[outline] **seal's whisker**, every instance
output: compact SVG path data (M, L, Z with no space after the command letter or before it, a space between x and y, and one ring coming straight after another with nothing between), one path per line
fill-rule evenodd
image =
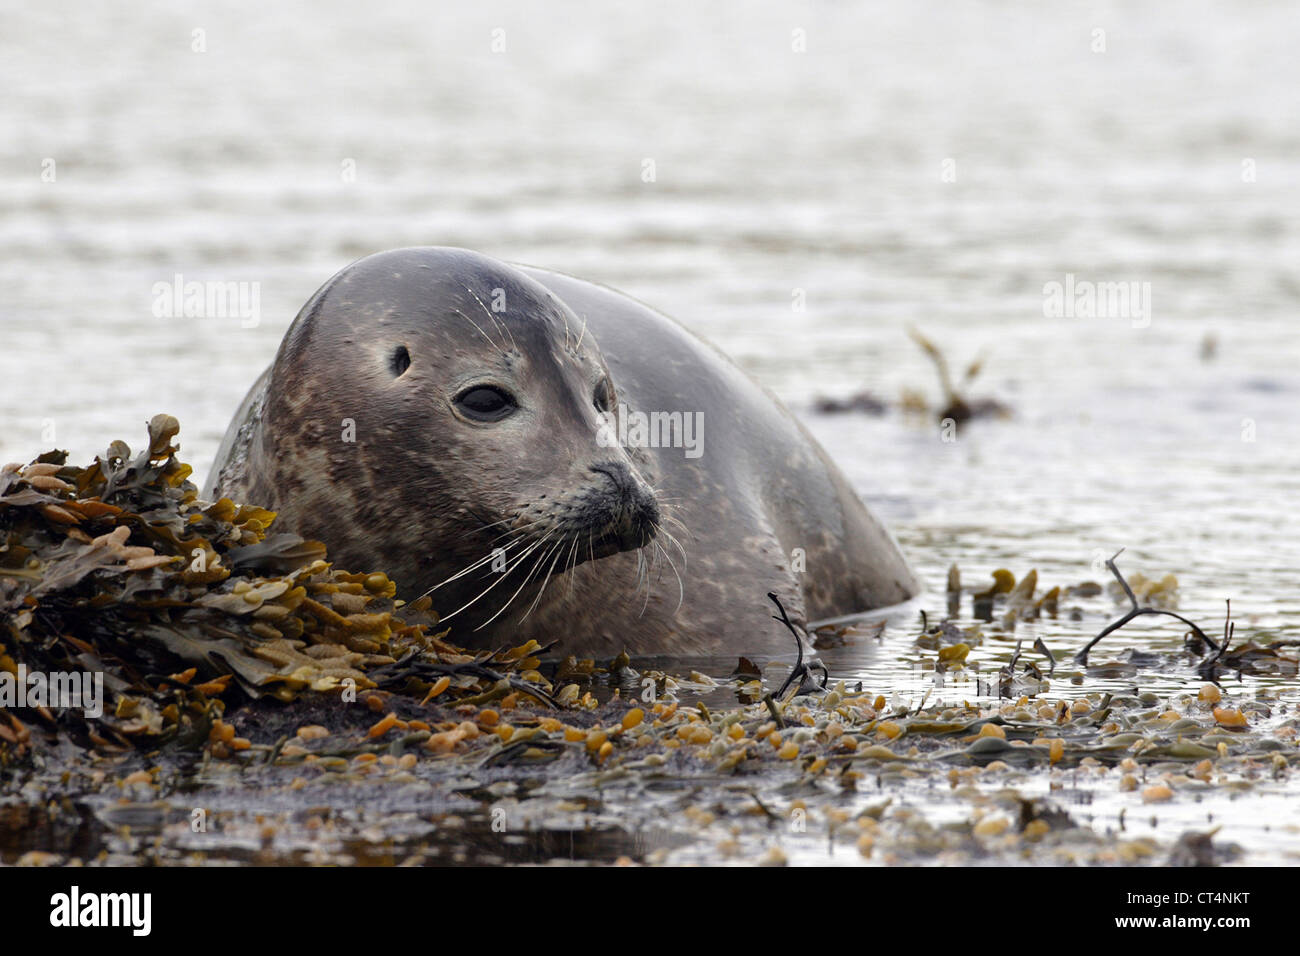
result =
M684 601L684 584L681 575L671 557L666 550L656 542L654 546L664 557L676 576L679 587L679 600L677 606L674 611L674 615L680 609Z
M516 520L519 515L513 514L499 520L492 522L484 522L479 530L489 530L495 527L507 524Z
M572 540L569 557L566 562L567 566L561 573L567 575L567 596L571 596L573 592L574 580L573 571L576 567L577 549L580 539L575 536Z
M512 566L502 573L490 584L471 600L454 611L440 618L440 622L449 620L467 609L479 601L516 568L533 550L531 548L519 557L519 562Z
M550 552L548 551L535 561L532 568L516 590L504 604L485 622L475 629L477 631L490 624L508 608L534 577L541 563ZM548 540L553 532L539 540L539 545ZM530 549L530 553L536 549Z
M685 535L694 540L695 536L684 522L674 516L661 513L661 519L664 524L670 523Z
M578 340L574 348L575 352L580 349L587 327L587 317L585 313L583 316L583 323Z
M552 559L551 564L540 588L531 605L520 620L521 622L529 616L540 600L550 580L555 564L558 559L561 552L562 542L553 548L555 555Z
M696 536L684 522L671 514L661 513L661 520L666 523L669 522L676 528L693 543L696 541Z
M558 555L558 550L562 545L562 540L553 545L534 560L533 565L524 583L526 584L532 580L541 567L552 554ZM545 581L542 585L529 608L516 624L521 623L535 605L545 587ZM513 602L514 595L511 599Z
M496 551L494 550L483 556L473 561L470 565L448 577L424 591L419 597L428 596L438 589L453 581L458 579L496 558ZM503 553L520 542L511 542L500 549Z
M658 546L658 543L653 540L646 545L648 556L648 573L653 574L653 584L657 585L660 581L662 577L662 565L658 557L659 553L663 550Z
M687 552L675 536L665 529L661 527L659 532L664 535L673 546L675 546L681 555L683 563L683 570L688 569L688 559Z
M523 539L516 539L490 551L485 555L474 561L467 567L436 584L419 596L424 597L447 584L473 571L487 563L495 560L498 556L497 552L500 551L502 557L513 547L521 543ZM522 533L522 529L515 529L514 533Z
M675 517L674 512L681 509L682 503L685 499L680 497L659 497L655 495L656 501L665 517Z
M637 584L633 592L633 597L639 588L643 579L645 584L645 596L641 610L638 614L638 618L643 616L647 608L651 590L649 578L649 563L645 555L646 545L638 550L638 575Z
M488 316L498 330L503 330L510 337L511 347L515 352L519 350L507 325L506 327L504 322L498 323L496 316L482 301L480 297L467 285L466 289ZM504 354L504 336L502 342L502 350Z
M491 543L494 543L502 538L507 537L512 534L525 534L529 529L525 527L523 528L512 528L500 534L493 538Z
M499 320L493 312L489 311L488 314L493 326L501 336L501 343L504 349L506 337L509 333L508 329L505 325L503 320ZM513 345L513 339L511 335L512 343Z
M444 616L439 620L446 621L460 613L478 601L493 589L511 573L521 565L526 558L545 542L548 538L544 537L532 545L517 558L514 563L503 572L486 588L470 601L450 614Z
M453 309L452 312L462 317L472 325L479 333L484 338L504 356L505 350L499 345L489 336L467 315L459 309Z
M644 551L644 547L638 548L636 552L637 560L637 577L634 583L634 594L639 590L645 570L646 565Z
M562 545L562 541L557 541L548 548L537 550L537 555L533 560L530 569L521 585L497 613L499 614L511 605L515 599L533 579L545 561L556 549ZM541 545L553 540L557 532L553 530L542 539Z

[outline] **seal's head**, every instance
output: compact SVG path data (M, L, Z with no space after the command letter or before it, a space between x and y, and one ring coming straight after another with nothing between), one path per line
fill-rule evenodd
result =
M326 543L341 565L369 570L377 553L407 597L437 588L437 606L451 612L470 604L463 616L471 629L492 619L512 600L517 607L539 595L544 579L586 561L651 544L660 523L659 506L644 476L648 463L608 439L607 416L618 400L607 367L583 320L540 284L500 261L463 250L432 247L389 251L358 261L335 276L307 302L287 334L273 366L258 423L249 444L249 500L277 502L283 526Z

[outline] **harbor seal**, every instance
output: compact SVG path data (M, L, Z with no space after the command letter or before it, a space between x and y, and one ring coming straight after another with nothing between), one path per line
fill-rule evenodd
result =
M229 427L205 492L277 510L277 527L325 542L341 567L388 572L407 600L428 593L462 646L500 648L535 639L558 654L660 656L779 655L795 651L789 633L772 619L765 594L775 591L805 639L811 624L897 604L916 595L920 584L890 534L870 512L829 457L789 411L720 352L673 320L614 290L555 272L508 264L467 250L421 246L374 254L341 270L309 299L284 337L274 363L255 384Z

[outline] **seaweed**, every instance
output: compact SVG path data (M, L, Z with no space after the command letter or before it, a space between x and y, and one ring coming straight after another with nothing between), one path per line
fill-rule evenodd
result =
M42 699L35 707L0 706L0 764L24 757L33 743L26 722L37 721L95 748L120 749L201 741L229 706L260 697L287 702L305 693L343 694L398 682L412 695L427 695L441 676L454 676L447 699L482 695L500 683L552 704L549 685L531 667L533 648L517 649L488 666L434 634L438 620L427 599L408 605L396 599L396 585L382 572L352 573L330 565L324 545L287 533L269 533L276 513L223 498L212 503L199 501L190 466L176 458L179 422L170 415L156 415L148 424L148 445L137 454L118 440L86 467L68 466L66 452L48 452L25 467L10 464L0 474L0 676L13 683L22 675L81 674L103 675L103 714L90 717L84 707L56 707Z
M686 697L722 685L701 674L674 678L621 655L610 662L563 660L551 670L538 643L472 655L448 643L428 598L404 605L387 575L334 569L320 545L277 532L274 513L227 500L199 502L172 445L174 418L151 422L149 449L137 455L119 441L86 469L69 468L60 452L0 474L0 679L28 667L102 672L108 698L102 719L41 706L0 708L0 763L30 760L37 768L0 766L21 811L0 824L0 837L61 806L83 807L98 844L46 842L19 857L11 842L5 862L193 863L197 860L346 863L509 858L522 841L541 859L574 857L570 834L615 833L609 858L708 862L736 857L782 863L774 834L793 848L849 846L881 863L994 858L1077 864L1156 861L1154 838L1128 839L1058 805L1057 789L1107 788L1124 806L1199 801L1211 787L1228 799L1289 775L1299 720L1246 693L1233 700L1213 683L1167 698L1135 690L1042 698L1056 657L1040 638L1020 640L995 682L1003 699L984 703L868 694L860 681L827 683L778 598L774 617L797 641L795 667L775 693L764 693L761 668L741 657L739 707ZM1001 626L1057 613L1054 595L1101 595L1097 584L1037 594L1038 575L999 570L980 599L1005 604ZM1293 641L1234 646L1232 621L1198 669L1209 681L1229 672L1294 673ZM977 647L1001 653L980 627L923 621L917 645L936 650L936 670L968 668ZM1168 853L1169 862L1227 862L1233 850L1191 833ZM199 840L190 827L195 807L211 812L218 828ZM1047 797L1016 793L1032 772L1051 780ZM603 704L577 686L599 680L614 690ZM1102 666L1135 671L1146 658L1132 652ZM958 818L927 816L926 801L961 809ZM1160 579L1145 600L1171 602L1175 592ZM953 569L946 598L960 602L960 575ZM500 813L509 813L510 839L495 836ZM122 824L147 817L162 830ZM1121 587L1136 607L1140 588ZM805 819L824 829L801 836Z
M985 365L983 357L976 358L967 368L960 383L955 384L945 355L931 340L913 327L908 327L908 333L934 365L944 399L938 409L934 411L935 419L941 423L948 419L959 425L973 419L986 418L1006 418L1012 413L1010 407L994 398L969 398L967 392ZM819 396L812 401L814 410L823 414L859 413L874 416L885 415L890 405L866 388L843 398ZM906 389L900 404L904 411L914 411L929 414L932 410L926 399L917 391Z
M954 384L947 360L942 351L927 337L914 327L909 326L908 333L934 365L944 397L942 405L934 415L939 422L950 419L958 425L973 419L995 417L1007 417L1012 411L1003 403L991 398L967 398L967 391L984 367L984 356L977 357L967 368L960 384ZM919 409L927 408L924 400L910 394L904 404Z

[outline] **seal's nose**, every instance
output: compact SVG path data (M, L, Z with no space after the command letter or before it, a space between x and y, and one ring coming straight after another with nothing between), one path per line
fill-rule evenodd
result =
M608 461L591 466L590 471L607 476L614 487L615 495L611 514L612 533L619 538L624 547L629 549L642 547L654 539L660 520L660 511L658 503L648 487L632 471L624 462Z

